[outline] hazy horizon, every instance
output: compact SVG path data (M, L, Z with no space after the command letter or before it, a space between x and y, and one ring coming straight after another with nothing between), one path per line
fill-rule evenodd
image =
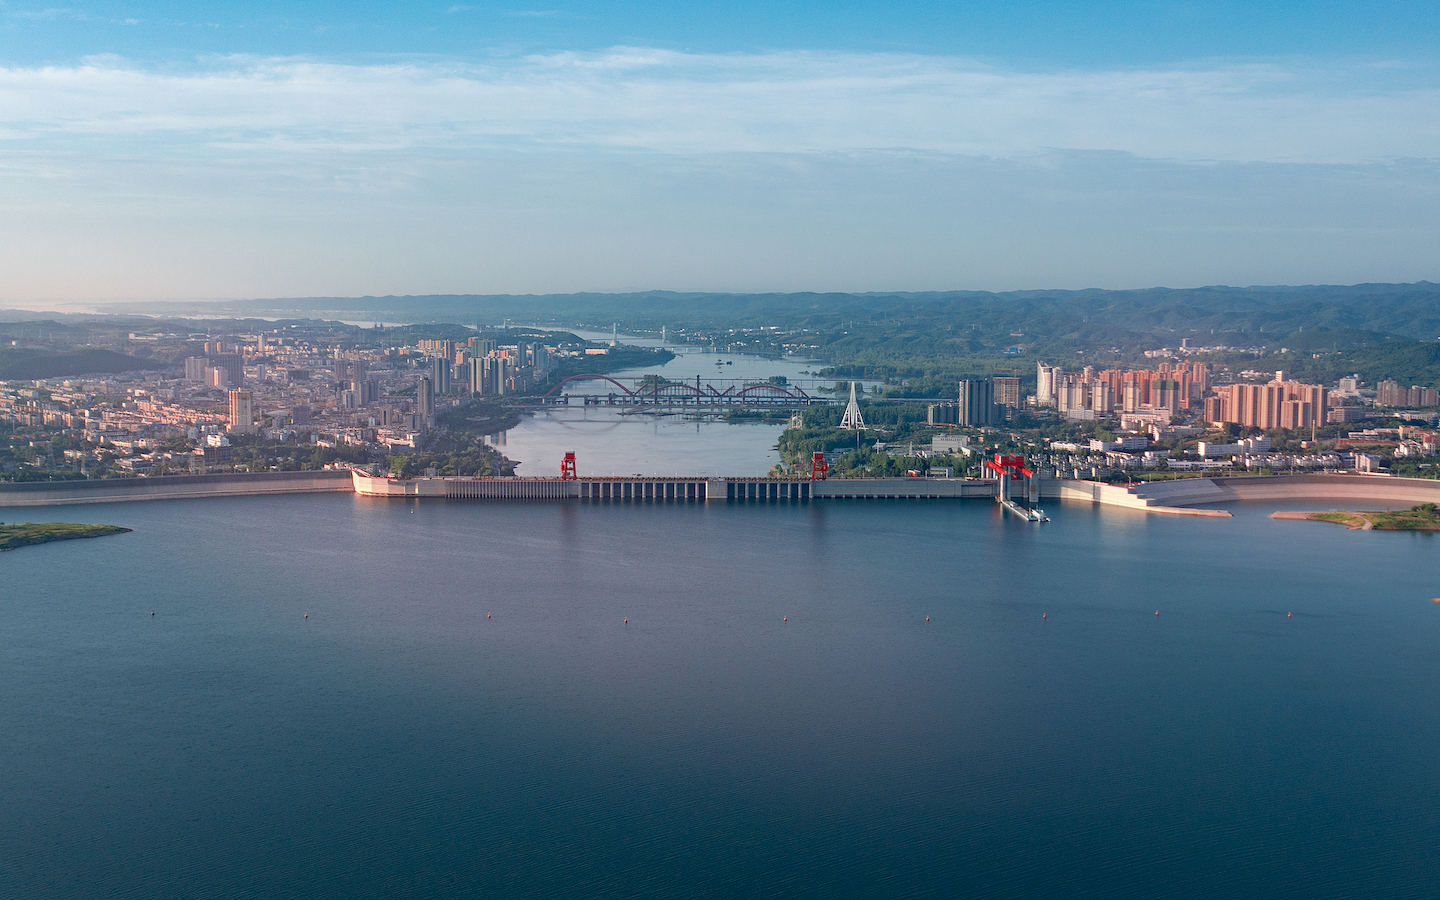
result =
M481 294L472 292L440 294L364 294L337 296L168 298L139 298L39 300L32 305L0 305L0 312L22 312L72 314L164 316L239 317L274 318L260 313L296 312L370 312L359 307L307 308L283 304L328 301L423 301L428 299L473 298L479 300L506 298L541 301L578 296L617 297L669 294L685 297L714 295L748 297L817 294L851 295L856 296L978 294L1117 293L1155 291L1191 292L1212 290L1257 292L1332 288L1347 291L1371 285L1382 287L1434 286L1434 282L1422 279L1414 282L1375 282L1350 284L1232 285L1215 284L1187 286L1151 285L1129 288L1047 288L1025 287L993 291L965 288L955 288L919 291L756 291L750 292L653 290L635 291L575 291L517 294L505 293ZM196 308L215 306L221 309L206 313ZM155 307L175 307L168 310Z

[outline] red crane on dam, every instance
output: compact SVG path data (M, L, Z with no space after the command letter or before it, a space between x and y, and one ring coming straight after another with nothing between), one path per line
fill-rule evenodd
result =
M821 481L826 480L828 472L828 466L823 452L817 451L812 454L812 461L810 477L811 481Z
M1037 522L1049 521L1042 510L1035 507L1038 500L1038 482L1033 471L1026 466L1025 456L996 453L993 458L984 460L984 470L995 474L998 480L996 499L1007 509L1029 521ZM1025 488L1024 494L1029 506L1022 506L1010 499L1010 481L1022 477Z

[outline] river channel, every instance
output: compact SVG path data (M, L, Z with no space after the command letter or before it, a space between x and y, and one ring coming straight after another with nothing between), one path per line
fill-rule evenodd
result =
M714 416L681 411L660 412L584 404L577 398L611 393L617 389L606 382L578 382L566 387L573 405L546 408L525 416L516 427L486 440L519 464L518 475L551 475L557 473L565 451L576 452L578 473L587 475L765 475L781 458L774 445L787 425L773 422L726 422ZM812 374L825 366L823 362L791 357L769 359L752 355L704 352L700 347L621 335L622 343L638 346L664 346L677 355L666 365L625 370L611 375L628 386L631 381L652 374L674 381L717 385L719 389L767 380L777 375L817 396L831 398L834 380L817 378ZM609 340L609 334L571 330L577 335L595 341Z

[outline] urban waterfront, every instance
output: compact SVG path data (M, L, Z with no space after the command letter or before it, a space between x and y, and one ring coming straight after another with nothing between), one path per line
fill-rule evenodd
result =
M1425 896L1434 888L1429 842L1440 822L1435 652L1440 626L1432 535L1351 531L1266 518L1273 505L1232 504L1236 519L1197 520L1057 503L1045 527L1015 521L986 501L748 504L410 503L328 494L24 510L30 520L106 522L136 529L118 537L31 547L2 555L6 602L0 606L0 712L7 777L0 785L1 894L19 896L987 896Z

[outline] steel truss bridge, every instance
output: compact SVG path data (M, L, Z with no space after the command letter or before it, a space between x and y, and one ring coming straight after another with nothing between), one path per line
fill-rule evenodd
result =
M793 408L834 403L833 399L811 395L798 385L736 381L704 382L698 377L693 381L668 381L646 378L632 380L630 386L610 376L591 374L570 376L556 384L540 400L546 405L579 405L712 408L717 407L737 407ZM607 382L611 389L604 393L565 393L565 386L585 382Z

